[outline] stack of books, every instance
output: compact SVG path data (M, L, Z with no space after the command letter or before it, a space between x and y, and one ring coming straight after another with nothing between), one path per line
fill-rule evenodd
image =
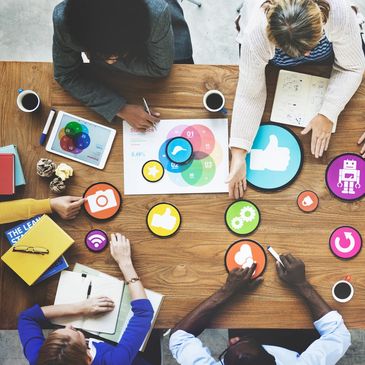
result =
M15 186L25 185L25 180L17 148L15 145L8 145L10 146L0 147L0 195L11 195L15 194Z

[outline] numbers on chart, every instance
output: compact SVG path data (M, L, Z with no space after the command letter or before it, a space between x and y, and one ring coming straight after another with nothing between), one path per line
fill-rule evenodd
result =
M175 163L171 162L171 168L175 170L178 169L179 165Z
M211 169L213 167L213 163L210 161L206 161L205 160L204 165L206 169Z
M194 136L194 131L187 131L186 135L187 135L188 138L193 138Z

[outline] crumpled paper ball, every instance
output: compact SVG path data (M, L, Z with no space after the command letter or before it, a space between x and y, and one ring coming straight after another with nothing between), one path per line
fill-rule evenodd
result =
M58 194L62 193L66 189L66 185L62 179L58 177L56 177L51 181L49 186L51 191Z
M36 169L37 167L37 173L39 176L48 178L53 176L55 172L56 168L56 164L50 159L45 158L41 158L37 163Z
M59 164L55 171L55 175L64 181L68 179L69 177L73 176L73 168L70 166L64 163L60 163L62 164Z

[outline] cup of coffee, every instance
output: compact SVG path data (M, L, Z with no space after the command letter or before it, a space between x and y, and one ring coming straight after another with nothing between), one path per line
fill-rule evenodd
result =
M334 299L338 302L343 303L345 303L351 300L354 294L354 289L352 285L349 281L345 280L340 280L333 285L332 291L332 295Z
M225 102L225 98L223 94L218 90L210 90L204 95L203 100L204 107L210 112L222 112L223 114L227 114L227 110L224 108Z
M30 90L28 90L18 89L17 106L18 104L19 109L23 111L24 112L33 112L37 110L40 106L40 99L38 95L34 91Z

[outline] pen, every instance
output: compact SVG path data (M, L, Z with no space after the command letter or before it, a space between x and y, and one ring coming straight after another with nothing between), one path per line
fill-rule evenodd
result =
M87 293L87 299L88 299L91 293L92 287L92 283L90 280L90 282Z
M55 114L56 111L53 109L51 109L45 125L41 136L40 139L40 145L43 145L46 139L47 134L53 118Z
M278 253L270 246L268 246L267 249L270 253L277 261L278 262L284 267L283 263L282 262Z
M150 109L145 98L144 97L142 98L144 103L145 108L149 115L151 115Z

